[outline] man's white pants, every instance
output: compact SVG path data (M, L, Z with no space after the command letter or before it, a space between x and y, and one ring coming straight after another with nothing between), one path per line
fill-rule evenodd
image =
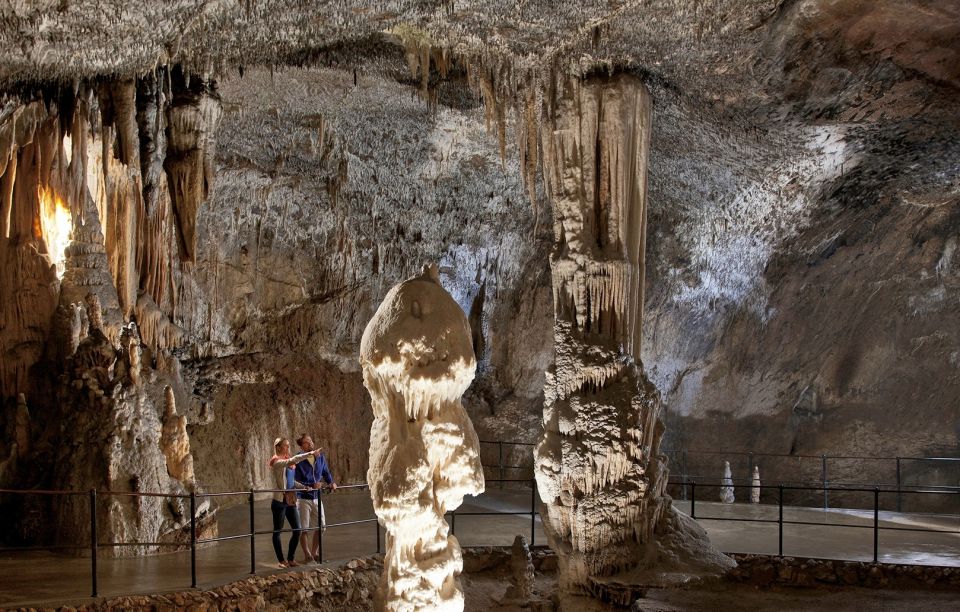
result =
M326 524L324 510L322 504L319 500L315 500L298 498L297 505L299 515L302 529L306 529L320 527L322 532L326 530Z

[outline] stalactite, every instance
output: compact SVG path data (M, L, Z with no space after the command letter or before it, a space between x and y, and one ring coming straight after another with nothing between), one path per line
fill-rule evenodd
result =
M191 262L195 259L195 232L197 215L202 204L206 201L213 179L214 134L222 113L219 101L214 91L200 82L200 92L191 91L188 83L180 98L176 98L167 111L167 152L164 163L169 185L169 190L176 219L181 260Z
M103 306L104 333L116 347L121 329L135 315L145 319L151 333L144 340L155 351L179 345L183 332L168 320L175 315L180 287L180 258L192 258L196 213L212 182L213 133L220 116L219 102L206 81L181 79L173 79L165 92L163 84L170 70L162 68L156 76L101 85L96 90L81 82L74 87L74 99L60 108L63 97L25 102L6 113L0 124L0 283L7 289L0 298L0 396L7 397L27 387L27 372L42 356L58 302L65 321L70 319L69 307L94 294ZM138 306L140 292L148 294L150 307ZM70 353L66 345L55 353Z
M167 315L161 310L147 293L143 292L138 297L135 309L136 320L142 337L146 344L156 350L168 351L182 346L186 337L186 333L171 321Z

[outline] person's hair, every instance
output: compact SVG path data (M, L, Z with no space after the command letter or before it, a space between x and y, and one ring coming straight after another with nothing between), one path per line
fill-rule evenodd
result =
M298 445L302 447L304 439L308 437L308 433L301 433L299 437L298 437L296 441Z
M286 442L286 438L280 437L279 437L275 439L274 443L274 447L275 451L279 449L278 448L285 440Z

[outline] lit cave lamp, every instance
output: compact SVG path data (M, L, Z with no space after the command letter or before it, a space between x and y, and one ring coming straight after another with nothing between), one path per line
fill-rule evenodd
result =
M69 245L72 226L72 217L69 209L63 200L51 188L42 186L37 189L40 205L40 226L41 234L47 248L47 253L51 261L55 266L58 279L63 277L65 270L65 249Z

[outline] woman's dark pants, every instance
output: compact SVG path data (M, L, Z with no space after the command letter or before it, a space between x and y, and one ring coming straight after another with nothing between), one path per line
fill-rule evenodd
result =
M271 507L273 519L273 534L272 538L273 544L278 561L282 563L284 561L280 539L280 531L283 526L284 515L293 531L289 542L287 560L292 561L294 560L300 534L301 528L299 517L296 506L288 506L283 501L272 500Z

